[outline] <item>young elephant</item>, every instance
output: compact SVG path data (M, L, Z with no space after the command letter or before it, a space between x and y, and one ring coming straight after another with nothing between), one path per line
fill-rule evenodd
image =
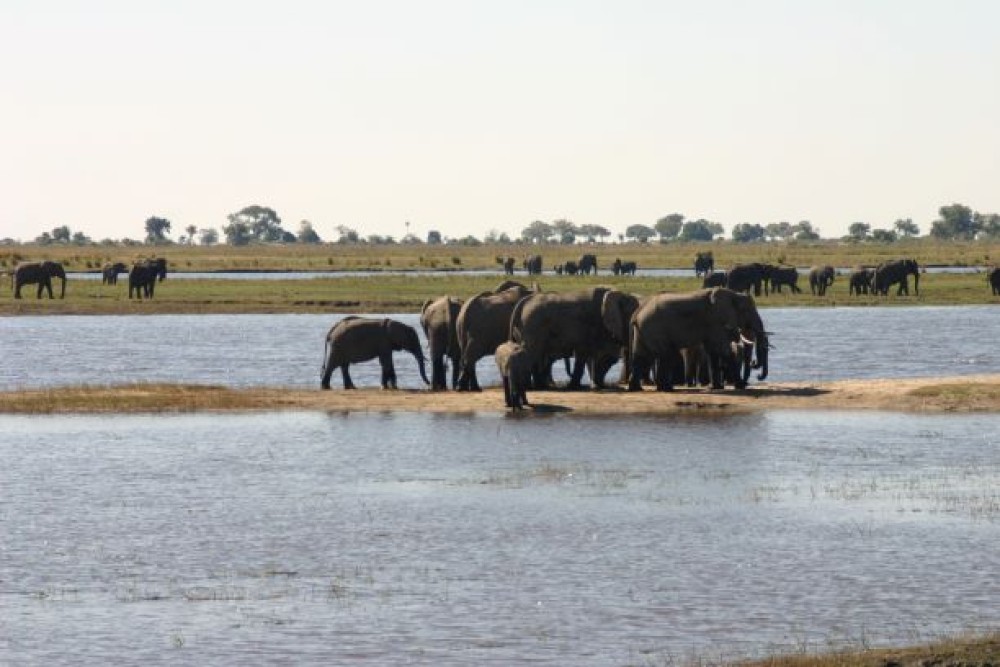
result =
M425 373L425 360L419 338L415 329L401 322L387 318L377 319L348 316L333 326L327 335L325 357L321 378L322 389L330 389L330 380L335 368L341 368L345 390L355 388L348 371L349 364L378 358L382 368L382 389L397 388L397 380L392 359L392 351L408 351L417 359L421 379L427 384L431 384Z
M495 360L502 379L506 406L516 410L522 409L523 405L529 405L526 394L526 389L531 380L531 368L527 353L522 345L507 340L496 349Z

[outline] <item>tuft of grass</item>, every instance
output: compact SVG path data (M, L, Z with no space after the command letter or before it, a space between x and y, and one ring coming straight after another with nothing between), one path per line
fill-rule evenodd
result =
M65 387L0 393L0 413L43 414L84 412L91 413L180 412L211 410L260 409L272 407L274 402L264 397L263 393L250 390L235 390L220 386L183 384L179 385L150 383L108 387L91 386Z

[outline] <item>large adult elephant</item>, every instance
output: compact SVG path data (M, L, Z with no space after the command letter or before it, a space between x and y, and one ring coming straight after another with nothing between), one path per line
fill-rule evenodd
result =
M129 272L129 287L128 298L132 299L134 291L135 297L141 300L144 296L151 299L154 295L156 282L165 280L167 271L167 261L163 258L146 259L135 262Z
M493 355L497 347L508 339L511 315L517 302L533 291L519 283L509 281L500 285L497 290L490 292L483 292L465 301L459 311L456 321L456 336L460 351L460 372L458 380L458 391L481 391L476 374L476 364L483 357Z
M997 296L1000 295L1000 267L992 267L987 274L987 280L991 286L993 296Z
M598 266L596 254L586 253L581 256L577 262L578 269L581 274L588 275L592 272L596 275L598 271Z
M524 258L523 263L524 270L530 275L541 275L543 266L542 256L536 254Z
M728 282L728 274L724 271L715 271L704 276L702 288L725 287Z
M52 288L52 278L61 278L61 288L60 299L64 298L66 285L66 273L61 263L52 261L44 261L18 264L13 271L12 278L15 299L21 299L21 288L27 284L38 284L36 299L41 298L43 290L47 291L50 299L54 298Z
M734 291L748 293L752 289L755 296L761 296L762 286L764 294L768 294L770 278L773 267L767 264L760 263L736 264L727 273L727 280L726 287Z
M513 256L507 256L502 259L502 266L503 266L505 275L514 275L515 259Z
M660 294L649 298L634 314L630 324L632 366L629 391L641 391L641 380L654 362L657 368L656 379L657 390L672 391L673 385L684 380L683 376L678 377L678 359L683 349L703 347L711 361L713 388L724 388L724 378L733 378L736 388L746 387L745 382L739 372L734 344L741 342L755 346L761 381L768 373L768 339L752 297L724 288L714 288L685 294Z
M106 263L102 268L102 284L114 285L117 284L118 276L119 274L128 272L128 267L123 263L117 262L115 263Z
M456 326L459 313L463 304L463 300L447 296L443 296L436 299L424 301L421 311L420 323L427 338L432 371L431 384L432 390L443 390L447 388L445 364L443 360L447 357L450 361L452 373L451 381L452 389L457 389L459 373L461 365L461 350L457 339Z
M897 296L909 294L908 275L914 275L914 294L919 296L919 265L915 259L901 259L881 263L876 267L873 280L873 293L886 296L891 285L898 285Z
M615 300L605 301L605 296L616 291L606 287L596 287L590 289L567 293L537 293L520 300L512 313L510 321L510 339L524 346L532 368L534 389L545 388L549 383L549 369L553 360L574 357L576 361L567 388L578 389L582 387L582 374L586 366L595 387L604 387L604 375L613 363L607 363L610 358L617 358L622 341L616 339L606 322L606 308L619 308ZM624 321L617 326L624 331Z
M769 282L771 291L781 293L783 285L789 287L793 293L801 293L802 291L797 284L799 273L795 267L787 266L772 266L769 272Z
M405 351L411 353L417 361L420 375L425 383L430 383L425 373L425 359L418 335L413 327L389 318L382 319L348 316L333 326L327 335L323 367L321 375L321 388L330 390L330 378L337 368L341 369L345 389L356 389L349 375L349 364L378 359L381 365L381 383L383 389L397 389L397 379L392 358L393 351Z
M856 295L867 294L873 290L873 285L875 269L870 267L856 266L851 271L848 276L849 286L849 295Z
M826 290L833 284L836 275L836 271L833 266L827 265L822 266L812 266L809 272L809 282L812 295L825 296Z

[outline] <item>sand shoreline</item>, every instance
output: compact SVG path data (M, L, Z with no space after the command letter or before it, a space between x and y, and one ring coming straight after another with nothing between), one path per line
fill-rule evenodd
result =
M665 393L648 390L636 394L618 390L569 392L553 391L528 393L532 405L524 414L670 414L812 409L821 410L877 410L911 412L1000 412L1000 374L947 377L861 380L806 383L761 383L743 391L714 391L698 388ZM116 386L89 386L0 392L0 414L114 413L297 410L347 412L497 413L506 411L500 388L489 388L480 393L432 392L420 390L384 391L367 387L356 391L273 388L233 389L217 386L160 384L132 384Z

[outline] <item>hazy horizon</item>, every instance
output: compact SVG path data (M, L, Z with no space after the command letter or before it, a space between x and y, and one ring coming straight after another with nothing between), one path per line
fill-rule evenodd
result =
M7 100L0 129L0 188L7 196L0 218L0 236L28 241L62 224L96 239L144 238L143 222L152 215L168 218L176 240L187 226L222 228L228 215L254 203L274 208L290 232L307 218L324 240L336 239L336 225L397 238L434 229L449 237L484 236L491 228L515 236L533 220L567 219L619 231L676 212L725 225L809 220L824 238L844 235L852 221L889 229L898 218L913 218L925 235L940 206L958 202L984 212L1000 212L999 46L992 32L1000 19L1000 2L872 0L653 2L373 2L173 2L163 6L108 0L86 3L12 0L0 6L0 56L13 66L0 70L0 84Z

